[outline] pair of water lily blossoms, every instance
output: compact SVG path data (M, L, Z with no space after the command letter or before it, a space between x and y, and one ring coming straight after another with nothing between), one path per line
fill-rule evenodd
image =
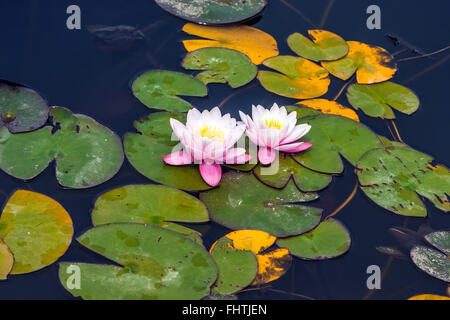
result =
M228 114L222 115L218 107L201 112L194 108L188 112L186 126L176 119L170 118L170 124L174 133L178 138L183 146L182 150L174 152L162 158L165 163L176 166L198 163L201 176L207 184L214 187L219 184L222 174L221 163L232 164L243 164L251 160L251 156L247 154L245 148L235 147L235 145L245 132L248 137L258 148L258 160L264 165L269 165L275 160L278 152L295 153L305 150L312 146L311 143L298 141L310 130L311 126L307 124L296 125L297 121L296 110L288 114L285 107L280 107L275 103L270 110L260 106L252 106L252 117L239 111L240 116L242 121L237 121Z

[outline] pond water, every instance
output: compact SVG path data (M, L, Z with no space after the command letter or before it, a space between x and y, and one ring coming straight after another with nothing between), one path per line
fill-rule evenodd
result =
M16 1L0 0L0 35L3 42L0 54L0 78L24 84L36 90L46 98L50 104L68 107L76 113L86 114L112 129L122 138L127 131L133 131L133 121L152 112L138 101L130 92L129 81L146 69L161 69L184 71L180 64L185 51L180 41L188 37L180 31L184 21L164 12L152 0ZM294 258L293 264L288 273L270 285L277 291L259 290L245 292L238 295L241 299L299 299L298 294L318 299L404 299L416 294L431 293L445 295L446 284L425 274L408 261L392 259L376 251L375 246L393 246L394 240L387 231L389 227L404 226L416 230L424 223L435 230L450 228L450 218L427 202L428 218L406 218L390 213L371 202L360 190L355 197L337 216L350 230L353 242L349 252L339 258L325 261L311 262ZM324 28L340 35L347 40L356 40L384 47L392 53L400 50L384 35L389 32L394 33L428 53L448 46L450 1L339 1L319 0L313 1L291 0L271 0L260 19L252 21L253 25L273 35L277 40L281 54L292 54L284 41L293 32L305 33L313 27L307 20L317 27L324 21ZM421 107L412 117L399 114L396 122L403 140L411 146L434 157L438 162L449 165L450 153L448 142L450 111L448 107L448 77L450 66L448 52L444 52L431 59L426 58L401 62L394 80L413 89L421 100ZM33 190L50 196L62 204L72 216L76 237L91 227L90 213L94 201L98 195L117 186L134 183L149 183L148 179L142 176L125 160L123 167L113 179L96 187L83 190L65 190L57 184L52 165L32 181L22 182L0 171L0 195L2 203L17 188ZM30 274L9 277L7 281L0 282L0 299L74 299L59 283L57 263ZM156 23L145 31L145 38L122 48L105 48L87 30L87 25L126 25L142 28ZM249 113L252 104L272 105L273 101L285 106L296 101L267 93L254 79L251 84L241 88L242 92L229 99L221 109L236 117L238 108ZM352 191L355 181L352 167L347 162L343 176L335 177L332 183L313 204L324 209L324 217L337 208ZM208 98L187 99L200 109L209 108L218 104L234 91L226 85L210 85ZM108 261L74 241L61 260L100 263ZM203 232L206 248L229 231L213 222L195 227ZM66 8L72 4L80 5L82 15L82 30L67 30L66 25ZM366 29L366 7L375 3L381 7L382 30ZM368 265L380 265L383 275L380 289L370 293L366 286ZM359 112L361 121L380 134L391 137L384 120L370 118ZM343 85L343 81L334 78L326 97L332 99ZM338 101L348 105L343 94ZM402 53L399 57L407 57L410 53Z

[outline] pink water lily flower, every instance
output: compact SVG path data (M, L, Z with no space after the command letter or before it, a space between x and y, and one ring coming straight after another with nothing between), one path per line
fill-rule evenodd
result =
M183 146L183 150L172 153L163 157L163 161L168 164L177 166L198 163L201 176L206 183L211 186L216 186L220 181L222 173L220 163L235 164L241 164L250 160L250 156L246 154L244 148L235 148L233 147L245 131L245 125L241 123L238 124L235 119L230 117L230 114L221 115L219 108L215 107L210 111L206 110L201 113L195 108L190 110L187 115L187 121L185 125L175 119L171 118L170 123L174 133L178 138Z
M260 105L256 107L252 105L252 118L240 111L241 120L246 124L246 133L250 140L259 147L258 156L259 161L265 165L271 164L275 159L278 151L290 153L296 153L307 149L313 145L311 143L298 141L301 138L310 130L311 126L307 124L296 125L297 121L297 115L296 110L288 114L284 106L280 108L275 102L271 109L266 109Z

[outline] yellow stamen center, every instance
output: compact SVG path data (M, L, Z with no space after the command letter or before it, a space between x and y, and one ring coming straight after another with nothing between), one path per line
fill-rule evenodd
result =
M218 137L220 142L221 141L222 141L224 137L224 134L222 130L218 129L215 127L211 127L207 125L202 126L204 127L199 127L197 130L202 137L205 137L211 139Z
M279 120L269 119L266 118L265 121L266 126L269 128L275 127L276 129L280 130L284 125L285 124L280 124Z

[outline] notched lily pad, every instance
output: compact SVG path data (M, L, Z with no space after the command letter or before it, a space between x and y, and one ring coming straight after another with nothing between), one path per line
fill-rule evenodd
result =
M300 192L293 183L288 184L285 188L280 190L272 188L260 183L253 174L249 174L237 172L228 172L223 175L220 186L207 192L200 193L200 198L207 206L212 220L231 229L248 229L264 231L275 236L286 236L300 234L309 231L319 223L322 209L294 204L298 202L312 201L317 198L317 194Z
M419 196L423 196L433 203L436 207L446 212L450 211L450 203L448 197L450 193L450 173L448 169L442 165L432 166L430 161L434 160L429 156L407 147L388 147L386 148L377 148L369 151L358 161L356 170L361 187L365 194L381 207L400 215L424 217L427 215L427 210Z
M186 122L186 115L179 113L158 112L150 115L134 123L137 133L127 133L124 138L124 143L125 153L129 161L134 168L143 175L154 181L180 189L192 191L197 190L206 190L212 188L203 181L198 169L195 165L181 166L171 166L164 163L162 159L165 155L172 153L179 142L176 137L172 141L172 131L169 120L172 117L184 123Z
M318 61L327 61L340 59L347 54L349 49L346 41L339 36L331 32L324 30L308 30L308 34L312 40L311 40L299 33L294 33L289 36L287 40L288 46L298 55L307 59Z
M6 126L11 133L26 132L34 130L44 125L48 118L48 106L45 100L35 91L29 88L0 80L0 127Z
M201 299L209 294L211 285L217 280L217 269L213 260L207 251L202 247L178 233L152 225L148 225L129 223L115 223L92 228L77 239L80 243L88 248L118 264L120 266L68 262L60 263L59 275L61 283L73 296L85 299L102 300L112 299L123 300L127 299L166 300ZM79 286L72 285L71 278L73 268L78 269L81 275Z
M411 249L410 254L411 258L417 267L428 274L434 277L443 281L450 282L450 258L444 254L436 250L423 246L417 246Z
M349 87L347 91L347 98L351 105L356 109L361 109L366 114L373 117L377 117L389 119L396 119L391 107L401 112L409 115L415 112L419 106L419 99L410 89L395 83L388 81L380 83L367 85L358 84L354 84Z
M370 84L385 81L391 79L397 70L397 66L392 55L383 48L369 45L364 43L353 41L346 41L349 47L349 51L347 55L339 60L328 62L324 61L320 64L334 76L343 80L348 80L356 71L357 82L361 84Z
M178 72L159 70L151 70L142 74L135 79L132 84L132 92L143 104L150 108L167 110L177 112L185 112L193 107L190 103L178 97L178 95L187 96L203 97L207 95L207 88L202 82L189 75Z
M73 227L71 218L65 209L56 201L42 194L25 190L17 190L9 199L4 208L0 217L0 237L7 246L14 257L14 264L10 274L22 274L32 272L45 267L55 262L61 256L65 253L71 242L73 233ZM7 270L12 258L8 256L7 249L3 245L0 251L0 269Z
M308 260L323 260L337 257L345 253L349 250L351 242L350 234L345 226L340 222L332 218L329 218L319 224L316 228L309 232L301 235L276 240L278 245L288 248L291 253L292 254L300 258Z
M74 114L68 109L61 107L50 107L50 114L53 126L47 126L31 132L25 133L11 134L4 128L0 130L0 168L7 173L17 178L26 180L34 178L46 168L52 160L56 160L56 178L62 186L73 188L85 188L95 186L108 180L114 176L120 168L124 158L122 145L120 139L115 133L86 115Z
M266 0L189 0L155 0L156 3L163 9L176 16L189 21L201 24L210 25L237 23L251 18L259 14L267 4Z
M268 59L263 62L264 65L279 72L280 73L262 70L258 72L258 79L263 87L269 91L285 97L300 99L308 99L318 97L323 95L327 92L330 81L327 71L318 65L306 59L292 56L279 56Z
M212 83L228 83L233 89L244 85L253 80L257 73L257 68L246 55L237 51L224 48L202 48L187 54L182 63L183 68L190 70L208 70L198 74L196 77L205 84Z

